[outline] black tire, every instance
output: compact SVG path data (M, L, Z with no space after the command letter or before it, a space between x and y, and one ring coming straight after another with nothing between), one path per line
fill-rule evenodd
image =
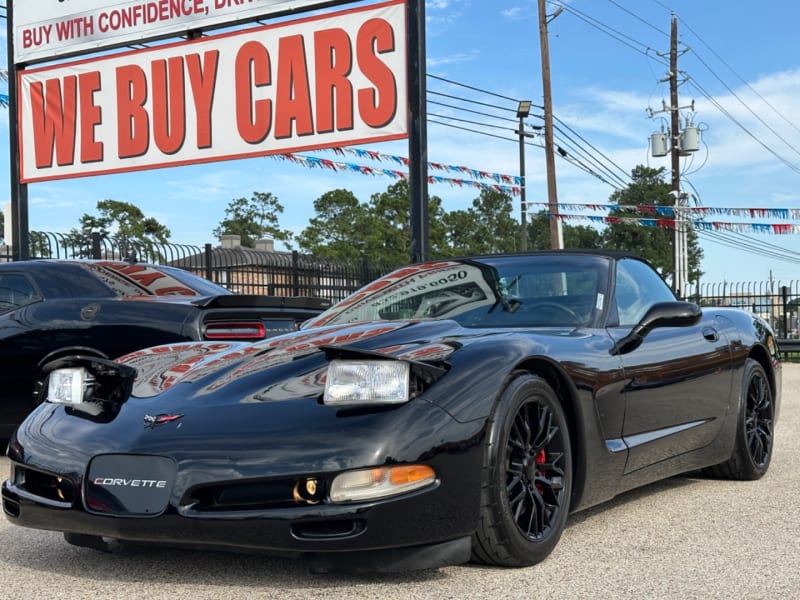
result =
M572 458L568 426L564 411L553 391L545 381L536 376L525 374L511 380L502 395L489 422L482 472L481 511L477 530L472 538L472 560L485 564L512 567L528 566L543 561L554 549L564 529L569 509L572 481Z
M739 480L757 480L767 472L771 459L773 447L774 403L772 390L765 370L756 360L748 359L745 365L739 405L734 447L731 457L725 462L709 468L708 472L714 477Z

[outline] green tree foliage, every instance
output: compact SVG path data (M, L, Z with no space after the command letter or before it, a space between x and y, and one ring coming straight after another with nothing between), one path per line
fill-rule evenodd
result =
M280 203L271 193L254 192L250 199L242 198L233 199L225 210L225 217L211 233L218 239L223 235L230 235L235 234L240 236L241 245L245 247L254 248L257 240L267 238L284 242L288 247L293 237L291 231L279 228L278 215L284 211L284 207Z
M354 259L364 254L371 259L397 264L409 262L410 234L410 199L408 182L403 180L388 187L384 192L373 195L368 203L360 203L352 192L340 189L325 193L314 202L315 217L311 218L308 226L296 238L301 250L325 258ZM429 199L429 241L431 258L513 252L520 250L520 224L513 216L513 199L507 194L494 190L482 190L479 196L472 201L472 206L465 210L444 211L441 199L435 196ZM602 246L602 235L592 227L564 225L565 246L569 248L598 248ZM529 249L550 249L549 219L544 216L537 216L529 225Z
M499 191L483 189L467 211L458 210L445 214L443 218L447 233L449 248L453 254L489 254L519 251L520 225L512 216L513 204L510 196Z
M365 247L368 257L378 257L387 262L400 264L409 262L411 243L410 208L410 189L408 181L401 180L387 188L385 192L373 194L369 202L370 222L370 230ZM433 196L428 198L428 212L430 257L435 258L444 256L448 254L445 229L443 224L444 212L440 198Z
M368 203L360 203L350 191L340 189L325 193L314 202L315 217L311 218L308 226L297 237L298 244L303 251L325 258L354 259L364 254L371 259L397 264L409 262L410 236L410 204L408 183L402 180L388 187L386 191L373 195ZM430 230L429 235L432 256L439 257L447 254L445 229L442 223L443 213L440 198L432 197L429 201Z
M361 204L351 191L341 189L337 189L325 193L313 202L316 216L311 218L308 225L296 238L300 249L321 258L355 259L361 256L370 225L370 218L367 205Z
M633 252L650 261L663 276L673 272L673 229L644 227L639 224L622 221L608 225L602 237L606 248ZM632 182L626 189L615 191L610 197L610 203L629 206L674 206L674 199L670 192L670 185L663 180L664 168L653 168L640 165L632 169ZM702 274L699 266L704 252L699 246L696 233L690 228L687 234L689 281L697 281ZM633 217L631 212L615 211L609 216Z
M102 240L114 240L118 246L120 254L133 256L137 254L137 248L143 246L150 249L154 244L167 244L171 234L168 228L161 224L154 218L145 216L139 208L133 204L109 199L97 202L98 215L84 214L80 219L80 229L72 228L63 243L64 247L83 248L81 255L88 255L92 242L92 234L97 232Z
M569 249L598 249L603 247L603 233L589 226L572 226L568 224L562 223L563 247ZM528 249L533 250L546 250L551 248L550 217L543 213L532 216L528 224Z

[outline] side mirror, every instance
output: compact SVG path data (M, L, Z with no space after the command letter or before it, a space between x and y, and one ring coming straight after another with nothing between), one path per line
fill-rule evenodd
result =
M698 305L688 302L674 301L657 303L650 308L637 325L634 326L631 332L616 342L610 351L611 355L618 355L630 352L639 347L645 337L654 329L662 327L683 327L695 325L699 322L702 316L702 310Z

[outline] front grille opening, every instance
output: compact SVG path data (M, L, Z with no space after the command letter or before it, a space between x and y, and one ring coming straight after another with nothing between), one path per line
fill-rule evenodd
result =
M19 517L20 512L20 508L19 503L13 500L3 498L3 509L6 514L10 516L15 518Z
M354 519L348 519L344 520L332 520L298 523L292 524L291 531L293 536L299 539L325 539L348 538L358 535L366 529L366 525L363 521Z
M195 511L224 511L287 508L319 503L326 493L326 487L323 481L312 480L318 483L313 496L303 492L298 495L298 490L306 490L308 479L284 479L243 483L231 483L205 486L191 491L189 502Z
M76 485L69 479L63 477L23 468L15 467L14 482L19 488L23 489L29 493L49 500L53 500L58 502L73 503L76 497Z

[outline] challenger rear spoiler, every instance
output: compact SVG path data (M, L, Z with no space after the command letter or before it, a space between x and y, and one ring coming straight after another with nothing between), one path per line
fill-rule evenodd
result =
M198 299L192 303L204 308L240 308L255 307L264 308L316 310L322 311L328 309L332 304L329 299L306 296L278 296L229 294Z

